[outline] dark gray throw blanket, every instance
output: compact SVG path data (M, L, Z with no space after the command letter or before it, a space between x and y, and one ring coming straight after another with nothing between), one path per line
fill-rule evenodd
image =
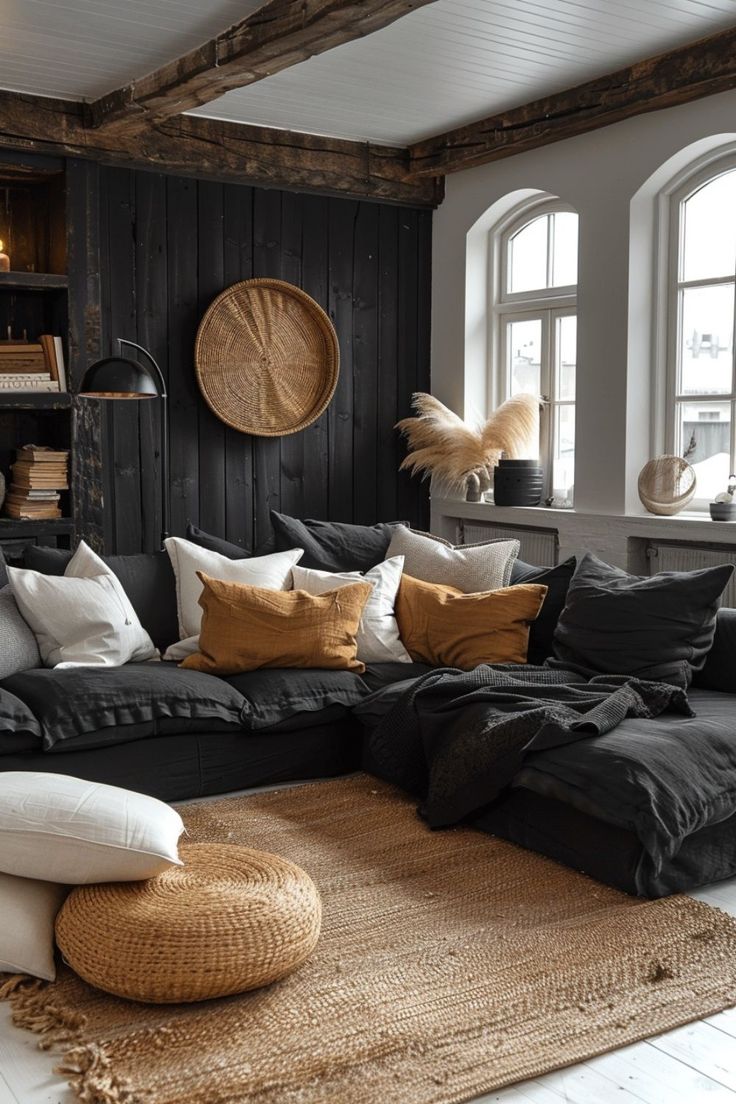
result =
M368 735L368 765L376 774L421 798L420 812L434 828L450 825L482 810L511 782L527 755L610 732L627 717L652 718L669 711L693 717L685 691L675 686L620 676L597 676L588 680L571 671L512 665L483 666L468 672L441 668L411 682ZM356 712L370 711L370 703L363 703Z

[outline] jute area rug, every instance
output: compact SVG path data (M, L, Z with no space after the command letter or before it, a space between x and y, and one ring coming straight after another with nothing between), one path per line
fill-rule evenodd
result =
M453 1104L714 1013L736 1003L736 921L715 909L682 896L649 903L629 897L538 856L466 828L432 833L417 817L410 799L365 775L181 809L194 841L230 841L279 853L306 868L320 889L324 909L323 932L314 957L297 973L267 989L199 1005L150 1007L112 998L85 985L64 968L55 984L12 980L4 986L18 1024L42 1033L41 1045L63 1049L61 1067L82 1102L98 1104Z

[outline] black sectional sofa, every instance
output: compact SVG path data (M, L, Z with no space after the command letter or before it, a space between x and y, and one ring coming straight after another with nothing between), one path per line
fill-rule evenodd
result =
M359 722L353 711L389 688L428 673L423 664L386 664L369 667L362 676L348 671L264 670L222 678L184 670L171 663L147 663L113 669L31 670L0 681L0 769L61 772L138 790L171 801L283 782L339 775L364 767L365 714ZM736 689L736 611L720 611L714 647L690 694L695 718L667 715L651 720L628 719L612 733L534 755L505 792L474 820L476 827L542 853L634 894L658 896L736 875L736 698L728 691ZM154 572L136 570L136 557L108 558L156 645L166 645L176 630L174 587L167 558L161 553ZM675 789L681 834L663 861L653 862L645 840L647 819L663 796L670 802ZM27 566L61 574L70 553L33 549Z

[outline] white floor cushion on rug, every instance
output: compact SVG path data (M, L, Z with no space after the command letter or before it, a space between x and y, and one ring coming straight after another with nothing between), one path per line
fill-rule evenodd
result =
M364 663L397 662L411 662L411 658L401 642L394 612L394 606L404 564L404 556L396 556L381 563L364 573L358 571L335 573L295 566L292 570L292 581L294 590L303 590L312 595L319 595L334 589L360 581L370 582L373 589L364 608L357 636L357 658Z
M119 666L131 661L142 661L156 658L158 653L133 608L120 582L111 569L82 541L62 576L51 576L27 569L8 567L7 571L18 608L35 635L44 664L48 667Z
M439 537L415 531L396 525L385 558L401 555L405 558L404 573L425 582L454 586L465 593L477 593L509 586L512 566L519 552L519 540L497 540L467 545L453 545Z
M272 590L291 590L291 570L303 554L302 548L247 559L233 560L216 552L201 547L182 538L170 537L164 543L170 558L176 579L178 618L181 641L189 643L189 638L196 639L190 651L198 651L196 642L200 629L202 611L198 601L202 591L202 584L197 575L198 570L216 579L246 584ZM184 658L180 655L175 656L169 650L164 658Z
M52 982L56 975L54 952L54 924L56 916L68 892L67 887L59 884L0 873L0 972L28 974Z
M183 829L182 819L173 808L152 797L124 789L59 774L8 771L0 773L0 871L18 876L71 884L148 879L174 865L181 865L178 855L178 841Z

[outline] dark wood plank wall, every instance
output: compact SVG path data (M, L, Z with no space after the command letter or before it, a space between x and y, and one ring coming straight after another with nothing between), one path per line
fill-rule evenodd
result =
M198 181L142 171L106 167L101 169L101 272L103 343L107 350L118 335L149 347L167 377L170 396L171 532L182 535L188 519L249 549L267 550L271 539L269 511L273 507L289 514L363 523L400 518L425 528L429 517L426 487L397 471L402 452L393 424L408 413L412 391L429 389L431 212L374 203ZM326 413L304 432L279 439L253 438L229 429L215 418L199 395L192 360L196 326L209 303L225 286L255 276L281 277L303 288L329 312L340 338L341 370L337 391ZM155 403L110 403L107 417L105 526L107 549L124 553L157 547L160 524L159 431Z

